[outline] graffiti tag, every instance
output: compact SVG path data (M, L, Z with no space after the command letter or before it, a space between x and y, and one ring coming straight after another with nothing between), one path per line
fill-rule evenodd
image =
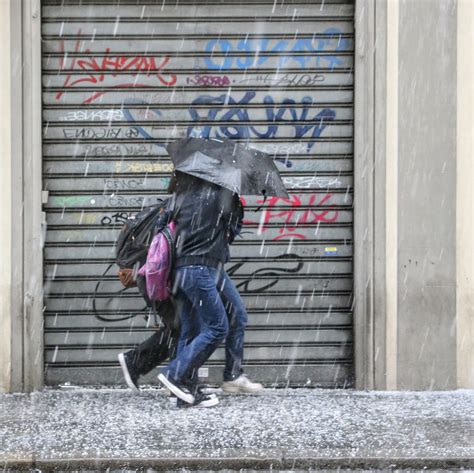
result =
M186 78L186 83L189 84L201 86L212 86L221 87L230 85L231 82L228 76L204 75L197 74L193 76Z
M300 102L290 98L284 98L278 106L270 94L263 98L267 122L271 122L263 130L252 125L251 109L247 108L256 96L256 91L249 91L239 100L227 94L217 96L209 95L202 95L194 100L192 104L200 106L204 105L208 106L206 115L200 114L200 110L194 109L189 110L191 117L194 121L235 122L239 126L226 124L218 125L203 125L199 126L201 136L205 138L214 138L247 139L254 137L261 139L267 139L276 137L280 126L279 122L284 122L294 128L294 139L311 138L307 145L307 152L311 149L329 123L335 119L336 113L333 109L325 108L311 117L310 113L313 100L310 96L303 97ZM195 126L191 125L187 131L188 136L193 134ZM222 108L223 104L230 108Z
M72 139L76 140L85 139L107 139L130 138L137 138L140 134L138 129L135 127L126 128L110 127L104 127L98 128L87 127L83 128L63 128L63 134L66 139Z
M153 154L153 144L134 144L114 143L112 144L87 145L85 149L85 155L100 156L148 156Z
M313 187L324 188L332 187L340 185L341 181L336 177L325 177L311 176L305 177L295 176L293 177L283 177L282 179L284 184L287 189L308 189Z
M245 293L257 293L267 291L279 283L281 275L290 274L296 274L300 272L304 265L301 257L295 254L288 253L276 256L274 259L275 263L286 260L295 261L294 267L286 268L287 267L269 266L270 267L263 266L252 272L248 278L236 284L236 287L240 289ZM246 260L233 265L227 269L227 273L231 276L238 272L246 263ZM270 280L259 281L256 277L268 277Z
M272 240L278 240L289 238L306 239L306 235L300 232L301 227L313 224L322 223L333 223L337 221L339 214L338 210L333 210L334 204L328 204L333 194L326 194L322 196L317 194L301 194L303 195L292 194L289 198L279 197L271 197L266 201L262 216L257 220L252 219L253 215L248 215L243 222L245 224L258 224L258 232L261 234L268 230L271 223L276 220L280 221L283 220L283 225L279 230L279 234ZM324 206L330 207L328 209L318 210L311 208L301 209L302 206L307 207ZM290 206L291 208L275 210L274 208L280 205ZM263 204L265 200L259 199L256 204ZM245 207L245 199L241 198L242 202Z
M262 75L258 75L252 78L242 79L239 83L255 82L267 85L282 86L297 86L312 86L324 81L326 76L317 73L315 74L294 74L274 75L270 74Z
M277 68L295 66L303 68L325 66L332 69L342 64L342 60L335 54L318 55L317 53L327 51L332 45L335 53L347 50L347 40L340 36L341 32L336 28L328 28L324 32L328 37L318 39L308 38L302 38L290 40L276 40L263 38L258 40L244 39L238 40L214 39L208 40L204 51L210 55L204 59L206 67L213 70L230 69L244 69L261 66L277 53L278 57ZM217 57L212 55L219 52L223 54L223 57Z
M107 225L111 225L124 224L127 220L129 216L130 215L126 212L119 212L109 216L105 215L107 216L102 217L101 221L101 225L105 226Z
M160 57L141 55L130 56L110 54L110 48L106 48L102 54L93 53L90 49L85 49L85 54L89 54L89 57L70 57L65 48L65 41L60 40L60 70L70 71L66 76L62 88L67 89L76 87L80 84L90 84L91 86L102 85L113 88L130 87L155 87L159 85L169 87L176 83L177 79L176 74L167 74L165 69L171 59L167 56ZM123 82L123 79L117 79L118 74L132 72L132 77L140 74L141 80L134 80ZM83 103L87 105L106 93L106 91L95 91ZM88 74L74 79L72 74L77 70L89 72ZM82 40L76 40L74 53L82 52L81 47ZM65 91L59 91L56 95L56 100L60 100ZM82 34L80 29L78 35Z
M109 110L81 110L69 111L62 119L62 121L120 121L124 119L124 114L122 110L116 110L113 109Z
M173 171L174 167L172 163L153 163L131 162L125 162L121 161L115 163L115 172L120 173L164 173L162 172L169 173Z

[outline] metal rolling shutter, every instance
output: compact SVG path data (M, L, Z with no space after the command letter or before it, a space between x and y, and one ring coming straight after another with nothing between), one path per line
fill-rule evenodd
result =
M228 268L240 290L250 314L246 342L246 370L250 376L269 384L288 385L351 386L353 369L352 304L353 61L354 38L352 2L339 0L303 1L232 1L66 0L43 0L43 17L44 189L48 191L45 208L47 223L45 250L45 355L47 384L64 383L89 384L122 382L115 355L149 336L142 302L134 290L119 294L121 287L113 270L102 276L114 256L114 243L123 219L164 195L171 167L163 146L167 140L200 130L205 136L228 136L251 144L274 155L292 198L267 200L265 211L254 212L259 199L247 196L245 238L233 245L233 259ZM219 348L208 364L210 382L220 382L224 352ZM97 319L92 309L94 297L102 319ZM98 280L103 280L95 297L94 292Z

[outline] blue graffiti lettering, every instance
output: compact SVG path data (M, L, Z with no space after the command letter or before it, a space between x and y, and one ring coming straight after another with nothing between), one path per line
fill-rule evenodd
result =
M295 99L285 98L280 105L276 105L274 99L269 95L265 96L263 100L266 114L266 118L269 123L263 130L251 124L252 120L249 114L250 109L246 107L256 96L256 91L249 91L238 101L230 95L224 94L218 96L206 95L200 96L193 101L192 105L208 105L207 112L204 116L195 108L189 110L192 120L196 122L215 122L204 126L197 123L188 127L187 136L195 135L197 126L202 138L211 138L248 139L252 137L263 139L270 139L276 137L281 122L294 127L294 139L310 138L306 148L309 152L328 124L336 118L336 112L332 109L324 108L312 117L308 116L314 100L308 96L303 97L299 103ZM236 122L236 124L229 125L228 122ZM226 124L219 125L219 121Z
M187 128L186 136L199 136L203 138L218 138L241 139L247 140L252 138L269 139L277 137L281 125L293 127L293 135L288 139L307 139L306 150L310 151L329 123L336 119L336 113L333 109L325 108L311 116L311 111L314 106L313 99L309 96L302 97L299 102L291 98L286 98L277 104L271 95L266 95L263 99L263 106L268 124L258 126L254 125L251 114L253 109L248 107L256 96L256 91L248 91L239 99L227 94L198 96L192 103L193 107L189 109L190 118L194 123ZM131 122L140 121L135 111L125 107L123 111L126 119ZM140 136L147 140L156 140L153 136L139 124L135 128ZM145 100L132 98L125 101L123 105L149 105ZM158 109L151 106L145 109L145 119L150 112L161 118L162 112ZM292 162L288 158L284 159L275 159L288 167L292 167ZM154 142L157 147L166 147L166 143Z
M228 69L232 68L233 58L226 55L232 50L232 45L230 41L226 40L212 39L206 44L205 51L211 54L213 53L215 48L219 47L219 48L226 56L221 66L214 64L211 58L205 58L205 62L206 66L210 69Z
M334 50L334 53L348 50L348 40L341 37L341 31L336 28L329 28L324 31L325 37L317 40L310 38L302 38L291 41L285 40L272 40L266 39L252 40L246 39L235 42L227 39L210 39L205 46L205 52L210 55L204 58L205 65L208 69L217 70L237 68L244 69L254 66L260 66L267 62L273 55L278 54L277 68L283 68L296 62L301 68L311 67L312 63L316 67L326 67L333 69L342 64L342 60L335 54L326 54L322 55L317 53ZM213 53L224 53L223 57L214 57ZM230 55L233 53L242 53L242 55ZM300 53L309 53L305 55Z

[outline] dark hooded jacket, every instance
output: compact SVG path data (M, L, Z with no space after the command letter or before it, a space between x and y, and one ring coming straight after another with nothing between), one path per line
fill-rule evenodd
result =
M241 231L244 210L238 195L229 190L198 178L181 173L177 173L173 187L176 197L176 205L174 215L176 223L176 252L175 267L190 265L206 265L214 267L221 267L230 259L229 245Z

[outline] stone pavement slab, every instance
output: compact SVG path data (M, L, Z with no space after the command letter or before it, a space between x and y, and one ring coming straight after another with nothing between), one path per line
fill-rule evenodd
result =
M136 395L122 389L94 389L48 390L31 394L0 394L0 467L7 469L35 468L43 470L151 469L157 471L171 470L270 469L274 470L360 468L364 469L389 468L474 468L474 391L426 392L371 392L304 389L268 390L257 395L219 395L220 403L217 407L178 409L162 390L149 388Z

